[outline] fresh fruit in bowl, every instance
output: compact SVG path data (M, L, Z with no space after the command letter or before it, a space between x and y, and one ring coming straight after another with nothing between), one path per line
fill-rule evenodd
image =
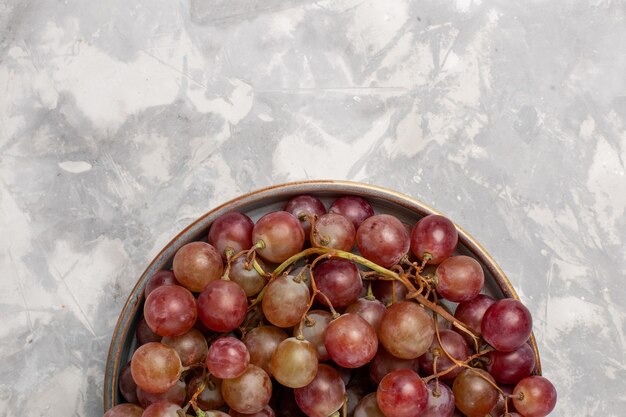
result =
M428 417L460 415L479 417L489 415L540 417L548 415L556 404L556 389L541 373L530 313L516 296L506 277L484 250L450 220L408 197L367 185L335 182L311 182L284 185L243 196L205 215L173 240L155 259L139 281L122 313L111 345L105 387L105 416L299 416L318 417L341 416Z

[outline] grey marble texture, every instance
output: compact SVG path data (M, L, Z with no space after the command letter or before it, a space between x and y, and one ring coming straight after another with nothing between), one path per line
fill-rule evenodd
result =
M626 416L626 173L626 4L623 0L510 2L501 0L411 1L407 0L186 0L32 1L0 0L0 381L0 416L101 416L104 363L112 331L129 291L150 260L179 230L216 205L251 190L293 180L327 178L367 182L404 192L444 212L482 243L507 274L532 313L545 374L556 384L560 399L552 416Z

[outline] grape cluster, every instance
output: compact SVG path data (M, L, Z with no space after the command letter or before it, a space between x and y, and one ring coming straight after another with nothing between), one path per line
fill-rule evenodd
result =
M269 212L255 223L244 214L235 212L219 216L211 225L206 241L191 242L178 249L170 270L159 271L146 282L143 315L136 329L137 350L119 376L119 389L126 402L107 410L104 417L184 417L188 416L323 417L485 417L544 417L555 407L556 392L549 380L535 374L535 356L529 342L532 326L530 313L517 299L496 299L481 293L484 285L483 267L472 257L455 254L459 235L453 223L441 215L427 215L411 226L388 214L376 214L367 200L356 196L344 196L334 201L328 211L320 200L308 194L292 198L281 211Z

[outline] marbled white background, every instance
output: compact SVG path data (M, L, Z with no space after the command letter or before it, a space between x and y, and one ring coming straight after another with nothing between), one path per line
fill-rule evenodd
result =
M502 267L533 314L545 375L556 383L560 400L552 416L624 416L626 412L626 216L626 4L623 0L563 1L255 0L0 0L0 416L100 416L104 363L114 324L131 288L152 257L183 227L216 205L248 191L291 180L327 178L360 181L391 188L422 200L448 215L481 242Z

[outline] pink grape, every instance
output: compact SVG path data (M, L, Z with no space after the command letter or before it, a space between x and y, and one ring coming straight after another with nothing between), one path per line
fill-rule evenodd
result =
M221 337L214 341L210 346L206 360L207 370L213 375L221 379L236 378L245 372L250 360L250 355L245 344L241 341L232 337Z
M380 409L386 417L419 417L426 407L428 399L428 391L424 383L417 373L411 370L404 369L391 372L382 379L377 390L377 402Z
M138 346L151 342L161 342L162 337L153 332L150 328L146 322L144 317L141 317L138 322L137 327L135 333Z
M311 232L311 226L310 219L313 215L319 217L327 213L326 209L321 201L317 198L310 195L301 195L291 198L284 207L284 211L289 212L298 219L305 234L305 240L308 240Z
M191 242L180 248L175 254L173 262L173 270L176 278L180 284L189 290L195 292L199 292L203 290L209 282L220 279L223 272L223 265L221 256L213 246L204 242Z
M244 290L235 282L223 280L211 281L202 293L198 296L198 315L203 324L211 330L218 332L227 332L235 329L241 325L247 313L248 302Z
M355 196L343 196L334 201L329 210L330 213L334 213L342 215L352 221L355 229L358 229L362 222L368 218L374 215L374 211L369 202L361 197Z
M486 369L499 383L508 384L515 384L525 377L530 376L535 368L535 358L533 350L526 342L512 352L505 352L493 351L486 355L487 363Z
M408 288L399 282L394 280L382 280L380 281L375 281L372 285L373 295L386 306L391 305L393 301L397 302L404 301L408 292Z
M158 287L165 285L181 285L176 279L172 270L159 270L150 277L146 283L144 290L145 297L147 297L152 291Z
M428 375L434 374L434 360L436 354L437 356L437 372L442 372L454 366L454 362L449 359L444 350L454 358L462 362L466 360L469 356L469 349L467 344L463 337L454 331L445 329L439 331L439 336L443 345L443 350L436 336L431 345L426 353L420 357L420 366L424 373ZM450 380L456 377L462 370L461 366L456 368L439 378L445 380Z
M356 230L352 222L342 215L331 213L323 215L317 220L313 232L315 238L312 246L326 247L346 251L350 251L354 246L356 235Z
M252 221L247 215L237 212L232 212L220 216L214 220L209 231L207 242L214 247L223 259L227 259L227 251L230 250L232 255L252 247L252 232L254 225Z
M182 366L179 356L173 348L156 342L152 342L141 346L133 353L131 364L131 370L132 376L137 386L147 392L156 394L165 392L177 383L182 371Z
M275 326L284 328L297 325L300 321L307 309L310 298L309 290L306 284L298 278L287 275L281 275L268 284L262 302L262 310L267 320Z
M452 390L446 385L442 383L438 384L433 380L426 384L428 392L428 398L426 407L420 416L421 417L452 417L455 409L455 399Z
M144 308L144 317L148 325L153 332L161 336L178 336L187 332L193 327L198 315L196 301L191 292L185 288L177 285L160 286L152 291L145 301Z
M398 358L407 359L413 359L417 358L426 352L432 343L435 335L434 324L432 317L428 314L424 308L413 302L409 301L404 301L392 305L388 308L381 322L379 333L380 341L387 351Z
M437 281L437 291L446 299L450 301L457 302L469 301L478 295L484 284L484 273L480 264L474 259L468 256L462 255L457 256L452 256L446 259L437 267L435 277Z
M332 314L323 310L312 310L307 313L308 323L305 319L305 323L302 327L302 336L315 346L320 362L329 359L329 355L324 344L324 334L328 325L332 320ZM294 329L294 336L296 336L298 332L299 326L295 326Z
M425 254L429 254L432 258L427 262L430 264L439 264L445 259L451 256L457 246L458 238L458 233L453 223L446 218L440 215L431 214L419 220L413 228L411 235L411 250L415 256L422 260Z
M375 299L370 300L366 298L360 298L346 308L345 313L357 314L363 318L378 332L382 318L386 311L386 309L382 302Z
M344 314L330 323L327 327L324 336L324 342L327 351L331 359L340 366L348 368L356 368L362 366L371 360L376 353L378 346L378 340L374 328L360 316L355 314Z
M376 393L370 393L361 399L355 408L353 417L386 417L379 408L376 397Z
M103 417L142 417L142 414L145 410L136 404L125 403L123 404L119 404L113 407L106 412Z
M222 380L211 375L206 378L207 382L204 388L197 397L197 403L200 408L204 410L219 409L225 404L221 392ZM198 390L202 386L203 377L201 374L196 376L192 377L187 385L187 398L191 398Z
M266 283L266 278L258 273L258 271L249 264L247 269L245 257L239 257L233 261L229 274L229 278L241 286L246 294L247 297L251 297L256 295L262 290ZM257 257L256 261L263 270L265 270L265 265L261 259Z
M335 369L327 365L321 364L314 379L308 385L294 390L295 399L299 407L309 417L327 417L339 409L342 405L344 401L345 387L340 375Z
M383 347L379 347L375 356L369 364L369 375L373 381L378 385L384 376L394 371L402 369L409 369L418 372L419 370L419 359L401 359L394 356L387 352Z
M119 389L122 394L123 398L127 401L131 403L138 403L137 392L137 386L134 380L133 381L130 365L130 361L122 370L120 373L118 384Z
M289 337L283 330L273 326L262 326L253 329L244 336L243 340L250 354L250 363L260 367L266 371L271 376L270 362L272 355L280 343Z
M408 252L410 243L409 235L404 226L398 219L390 215L384 214L372 216L368 218L361 224L357 230L357 244L359 251L364 257L381 266L386 267L390 267L398 263Z
M557 396L556 390L552 383L547 379L541 376L530 376L521 380L515 387L513 391L513 403L518 412L525 417L545 417L553 410L556 404Z
M150 405L150 406L143 411L142 417L178 417L178 410L182 410L179 405L171 403L167 401L160 401Z
M339 258L333 258L318 264L314 271L314 275L318 290L322 292L329 300L334 307L345 307L356 301L359 297L363 284L357 266L351 261ZM318 296L318 300L324 305L328 305L326 298Z
M191 328L187 333L179 336L169 337L164 337L161 342L164 344L174 348L179 355L183 366L188 366L204 362L208 351L207 343L205 338L199 330Z
M271 365L272 374L280 384L290 388L299 388L308 385L314 378L318 369L318 361L317 352L313 344L306 340L301 340L294 337L286 339L280 343L272 355L271 361Z
M271 262L280 263L301 251L304 244L304 232L298 220L291 214L285 211L275 211L265 215L258 220L253 229L253 243L261 245L257 252L261 257Z
M161 401L166 401L182 406L186 397L186 384L182 381L178 381L169 389L163 393L156 394L150 393L138 387L137 392L138 401L141 406L145 408L154 403Z
M484 417L497 404L498 396L498 392L494 386L495 382L491 376L483 370L479 369L464 369L455 379L453 385L453 391L456 405L459 410L469 417Z
M484 314L486 311L495 301L492 297L483 294L479 294L475 297L468 301L461 302L457 307L454 314L454 317L465 325L468 329L472 331L477 335L481 335L481 325ZM472 338L464 332L458 330L468 343L473 344Z
M269 405L264 407L261 411L251 414L246 414L240 413L232 409L229 410L228 416L233 417L275 417L275 414L272 408ZM206 417L210 417L212 416L208 416Z
M481 325L481 330L484 340L496 349L503 352L510 352L516 349L527 341L532 331L532 320L531 315L527 308L520 302L513 299L508 298L497 301L487 309L483 317Z
M260 368L249 364L244 373L238 377L230 379L226 379L222 381L222 395L227 405L238 412L245 414L253 414L261 411L268 405L272 394L272 384L270 378L267 373Z

